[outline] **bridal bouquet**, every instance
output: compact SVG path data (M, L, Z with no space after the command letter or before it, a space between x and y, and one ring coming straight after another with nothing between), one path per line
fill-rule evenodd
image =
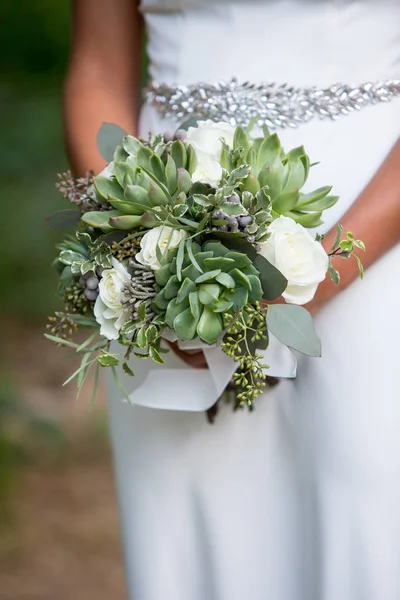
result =
M267 348L270 331L288 347L311 356L321 356L321 344L315 332L311 316L302 305L310 301L328 272L337 284L340 276L331 264L331 256L349 258L355 247L364 248L363 244L348 232L343 239L341 226L329 256L321 245L322 235L312 236L306 229L320 226L323 212L338 201L328 185L305 194L301 191L309 174L310 160L302 146L285 153L277 136L265 129L262 137L251 137L251 130L210 121L199 121L195 126L143 140L128 135L112 124L103 125L98 138L100 151L109 164L102 173L75 179L69 173L59 176L58 189L75 207L50 216L49 225L57 229L76 228L76 232L61 243L55 265L59 273L59 292L64 309L50 318L48 339L74 349L82 358L81 365L66 382L76 379L80 391L91 367L96 366L95 381L101 367L110 367L122 392L117 367L134 376L129 361L131 354L163 363L164 339L181 342L194 340L198 347L217 345L238 364L234 380L239 389L236 405L252 408L255 398L263 392L267 368L259 351ZM88 338L80 343L73 341L73 334L79 329L88 330ZM114 350L113 339L120 343ZM270 304L281 297L283 302Z

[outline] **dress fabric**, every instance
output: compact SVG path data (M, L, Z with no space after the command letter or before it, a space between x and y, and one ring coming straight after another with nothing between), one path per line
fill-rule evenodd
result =
M223 405L212 427L201 413L156 410L125 405L115 389L110 387L110 425L115 463L130 600L398 600L400 596L400 402L398 361L400 269L400 246L394 248L367 271L364 282L357 281L332 301L315 319L323 346L322 359L299 358L297 379L283 381L259 399L253 414ZM141 7L147 26L151 77L166 83L214 82L235 77L240 81L273 81L301 85L329 86L337 82L355 84L400 76L400 3L396 0L279 0L230 2L205 0L147 0ZM312 167L307 190L331 183L341 200L326 215L325 231L341 218L380 166L398 137L400 128L400 97L390 102L364 108L336 121L318 120L279 132L285 150L303 144L317 166ZM161 119L154 108L145 105L140 118L140 134L175 129L177 123ZM385 210L384 192L379 202Z

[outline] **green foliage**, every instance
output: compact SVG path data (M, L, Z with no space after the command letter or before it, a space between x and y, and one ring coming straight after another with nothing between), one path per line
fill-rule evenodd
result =
M60 243L58 247L60 251L57 262L70 268L71 276L80 274L84 275L90 271L94 271L98 267L102 267L108 269L112 267L112 258L111 247L105 242L100 239L98 239L93 242L89 234L81 232L76 232L76 239L71 237ZM64 268L63 273L67 270Z
M314 228L322 223L321 219L322 211L336 204L338 196L329 196L332 187L320 188L307 194L300 192L307 180L310 167L310 160L302 146L285 153L276 133L271 135L266 131L266 137L256 139L251 141L248 135L242 128L238 128L235 135L234 144L234 151L230 152L225 149L226 156L225 161L227 167L236 168L243 164L249 165L250 171L248 175L242 182L242 191L248 191L252 197L257 197L259 204L264 203L263 209L272 210L272 216L276 217L282 214L291 218L306 227ZM254 214L254 207L250 214ZM257 239L262 238L258 234Z
M198 336L203 341L208 344L215 344L223 331L223 314L229 311L233 314L244 307L249 302L256 302L262 298L262 290L259 278L259 272L246 255L240 255L240 270L237 266L237 254L218 241L206 241L202 246L189 240L182 242L178 250L169 253L164 258L161 269L154 273L158 291L153 302L154 310L165 318L166 324L175 331L181 340L190 340Z
M332 281L337 285L340 281L340 273L332 266L332 258L338 257L347 259L352 256L356 259L358 266L360 277L362 280L364 276L364 268L360 259L354 252L356 248L366 251L364 241L355 239L352 232L347 232L345 235L345 239L341 239L343 231L342 225L338 224L337 227L337 233L332 247L329 253L330 262L329 267L329 273Z
M17 482L21 469L28 464L29 458L28 452L26 447L28 438L33 441L38 439L53 443L63 440L62 433L58 426L50 420L43 417L28 406L21 397L18 390L5 376L0 374L0 526L4 524L12 507L12 493Z
M235 384L243 390L236 397L236 407L247 405L251 411L254 407L254 400L264 392L266 375L264 371L268 366L262 363L263 356L257 353L257 348L268 347L268 335L266 323L266 310L257 302L247 304L234 316L230 314L224 314L224 324L227 330L220 348L240 365L233 377Z
M268 306L267 315L267 322L268 328L282 343L291 348L309 356L317 357L321 357L321 343L315 331L313 320L310 314L304 307L291 304L273 304Z

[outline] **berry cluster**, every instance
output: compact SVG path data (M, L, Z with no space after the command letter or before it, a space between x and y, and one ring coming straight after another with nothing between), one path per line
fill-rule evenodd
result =
M87 299L94 302L97 298L99 292L98 288L100 279L103 271L104 271L104 267L97 267L96 272L90 271L84 275L80 276L79 283L84 289L84 294Z
M163 136L165 144L166 143L171 142L176 140L185 141L187 137L187 132L183 129L177 129L175 133L168 131L164 132Z
M223 231L235 233L248 233L247 239L249 243L254 244L255 242L255 236L251 234L247 231L247 227L253 224L253 216L230 216L224 213L223 209L216 209L212 215L213 221L212 231ZM235 193L233 195L225 201L234 204L240 204L240 198ZM227 221L227 224L219 225L214 224L214 221L218 221L221 220Z

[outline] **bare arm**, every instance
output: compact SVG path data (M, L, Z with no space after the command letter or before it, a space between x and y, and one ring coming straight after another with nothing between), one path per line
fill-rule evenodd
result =
M364 241L367 251L360 256L365 268L371 265L400 241L400 138L380 168L354 204L344 216L341 221L345 231L352 231L357 238ZM331 282L328 276L320 286L314 299L307 307L311 312L315 313L339 292L353 282L358 275L358 268L355 259L344 260L337 258L335 262L341 276L340 284L336 286ZM332 247L337 230L331 230L324 240L324 246L327 251Z
M138 3L134 0L73 0L73 35L70 62L65 84L64 103L64 127L67 150L71 166L75 174L82 174L92 169L97 172L105 166L104 162L98 152L96 144L97 133L103 121L117 124L130 133L136 134L139 106L139 82L141 55L142 21L138 9Z

